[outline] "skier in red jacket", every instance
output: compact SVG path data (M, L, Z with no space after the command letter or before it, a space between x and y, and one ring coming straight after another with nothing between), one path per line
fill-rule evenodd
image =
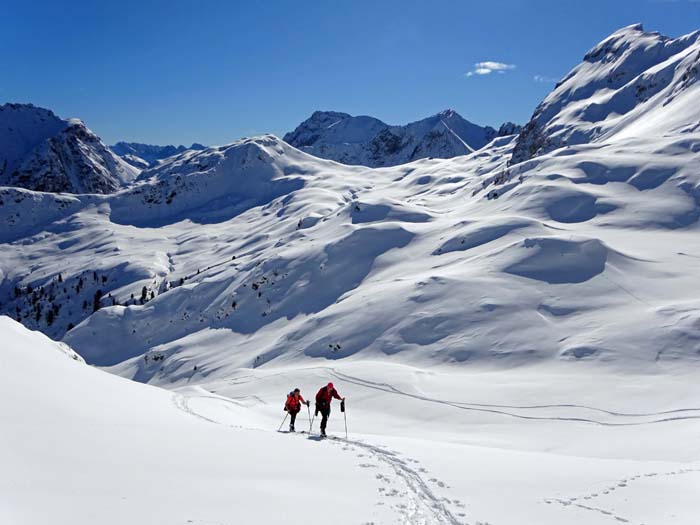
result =
M333 383L329 383L320 389L316 395L315 415L322 414L321 427L321 436L326 436L326 432L325 432L328 419L331 409L331 402L333 398L343 401L346 399L340 396L334 387Z
M288 394L284 409L284 410L288 412L290 416L290 423L289 432L295 432L295 420L297 415L301 409L302 404L309 406L309 401L305 401L303 397L301 396L299 388L295 388L293 391Z

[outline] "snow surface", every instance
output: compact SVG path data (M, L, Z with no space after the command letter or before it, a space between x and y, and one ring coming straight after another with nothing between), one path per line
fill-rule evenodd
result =
M427 370L410 366L369 361L239 370L230 374L193 373L168 385L171 392L125 380L87 366L63 347L5 317L0 317L4 362L0 372L0 396L6 431L0 434L0 456L5 474L0 481L0 521L13 524L54 523L195 523L395 523L604 524L617 522L673 525L696 523L700 485L698 385L693 373L622 375L588 367L584 370L557 366L534 370L470 370L439 367ZM348 439L344 438L344 421L336 405L328 429L335 439L320 441L316 434L278 434L285 392L298 385L307 396L330 379L347 399ZM297 429L309 428L308 414L300 412Z

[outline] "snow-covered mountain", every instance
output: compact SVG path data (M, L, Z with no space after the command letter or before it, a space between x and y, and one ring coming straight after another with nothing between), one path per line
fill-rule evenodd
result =
M618 30L588 52L581 63L572 70L540 104L520 134L513 156L513 164L565 146L599 142L622 141L644 137L649 139L694 133L700 130L700 60L700 30L675 39L653 32L645 32L640 23Z
M341 112L318 111L283 138L286 142L310 154L346 164L374 167L393 166L424 158L450 158L467 154L484 146L496 137L514 134L520 132L520 127L512 123L505 123L498 131L490 127L481 127L466 120L452 110L446 110L428 118L402 126L391 126L375 118L366 116L353 116Z
M163 146L138 143L131 143L121 141L111 146L112 151L121 157L130 164L138 168L143 169L154 166L161 160L192 150L196 151L205 149L206 147L198 143L194 143L188 147L181 145L177 146L169 145Z
M512 153L527 135L500 137L475 152L449 159L425 159L381 170L335 163L307 154L272 136L247 139L225 146L185 152L143 172L137 183L110 196L56 196L9 188L1 191L2 242L13 249L2 250L2 312L71 343L93 363L125 366L119 373L144 380L170 382L189 353L185 341L198 340L198 353L218 362L221 369L312 357L389 356L400 354L412 362L490 362L513 363L576 359L654 362L665 354L694 360L699 335L694 323L698 318L692 264L700 206L700 163L694 101L680 94L671 113L640 114L635 127L644 131L645 117L653 117L655 129L666 129L664 136L598 137L595 149L583 142L509 166ZM154 350L168 356L167 370L154 379L143 366L143 356ZM638 33L641 42L675 42L631 27L612 36L612 41ZM222 335L239 350L220 360ZM669 56L650 46L651 56L667 65ZM98 345L95 338L107 333L115 336ZM358 121L342 119L331 129ZM688 248L672 252L674 244Z
M5 104L0 107L0 184L38 191L60 193L111 193L121 185L135 179L139 171L128 164L112 153L108 147L78 119L62 120L51 111L28 104Z
M693 68L695 34L672 40L634 26L620 31L595 48L541 105L520 136L495 137L480 149L447 159L427 158L380 169L322 159L269 135L173 156L146 170L133 183L110 194L55 194L14 187L0 187L0 315L0 336L6 356L0 371L0 406L10 432L0 432L0 462L9 474L0 479L0 522L43 524L47 507L57 523L137 523L161 501L157 522L326 523L332 510L340 523L537 523L542 525L628 523L695 524L698 515L700 388L696 377L700 354L700 300L697 293L700 252L700 138ZM274 432L288 423L282 406L286 392L298 385L308 399L331 379L348 400L345 413L332 412L329 440ZM322 113L318 130L349 129L357 144L382 134L381 122ZM37 329L69 346L102 371L85 365L67 348L24 328ZM305 408L297 419L298 430L319 422ZM656 94L639 100L632 83ZM638 83L652 75L654 88Z

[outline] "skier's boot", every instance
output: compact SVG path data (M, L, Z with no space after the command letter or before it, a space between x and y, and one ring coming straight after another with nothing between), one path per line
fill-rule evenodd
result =
M295 428L294 425L290 424L289 431L291 432L295 432Z
M325 429L321 429L321 434L319 434L323 437L326 437L326 434Z

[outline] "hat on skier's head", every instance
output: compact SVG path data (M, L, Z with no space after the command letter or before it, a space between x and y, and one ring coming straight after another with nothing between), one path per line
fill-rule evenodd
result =
M294 390L295 394L296 392L300 392L300 389L299 388L295 388Z
M332 389L333 387L334 389L334 386L332 382L329 382L327 386L327 387Z

